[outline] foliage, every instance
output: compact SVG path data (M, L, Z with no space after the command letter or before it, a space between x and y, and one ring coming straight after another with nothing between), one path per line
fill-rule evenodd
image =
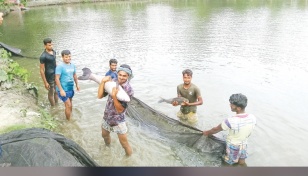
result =
M22 68L19 64L11 59L10 60L11 54L2 48L0 50L0 64L1 62L0 71L0 85L5 82L10 82L15 78L19 79L26 83L27 83L29 75L29 73L26 69Z
M6 0L0 0L0 11L9 9L11 6L11 4L6 2L8 1Z
M56 129L56 128L58 125L56 120L47 112L43 109L40 109L41 117L41 123L42 127L47 129L52 130Z
M27 5L27 0L20 0L20 5L26 7Z
M27 70L23 68L16 62L10 62L9 65L7 72L9 79L8 79L9 81L13 80L14 76L15 76L21 79L22 81L27 82L28 80L29 74Z

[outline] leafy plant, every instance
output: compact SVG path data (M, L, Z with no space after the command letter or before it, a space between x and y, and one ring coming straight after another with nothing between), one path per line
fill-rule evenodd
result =
M27 5L27 0L20 0L20 2L22 5L26 7Z
M29 73L26 69L22 68L19 64L11 59L10 60L11 54L12 53L8 52L2 48L0 50L0 64L1 62L0 71L0 84L1 86L1 82L9 81L9 82L13 80L15 77L21 80L26 83L27 83L29 75Z
M15 76L19 77L22 81L27 82L28 80L29 74L27 70L23 68L16 62L12 62L9 64L9 68L7 73L8 73L9 78L10 82L13 78Z
M9 3L7 3L7 0L0 0L0 12L2 10L6 10L10 8L13 4Z
M41 125L44 126L42 127L50 130L54 130L58 125L55 119L47 112L44 109L40 109L41 117Z

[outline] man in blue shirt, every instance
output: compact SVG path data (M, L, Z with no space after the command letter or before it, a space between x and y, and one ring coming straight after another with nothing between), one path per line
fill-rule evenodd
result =
M110 70L104 75L106 76L110 76L111 78L112 79L117 78L117 71L116 73L117 65L117 60L115 59L111 59L109 60L109 64Z
M75 65L71 63L71 54L69 50L63 50L61 53L63 61L63 63L57 66L56 69L56 73L55 80L57 87L58 97L64 102L65 106L65 110L66 120L70 120L72 109L72 99L74 95L74 81L78 92L80 90L76 73L76 69Z

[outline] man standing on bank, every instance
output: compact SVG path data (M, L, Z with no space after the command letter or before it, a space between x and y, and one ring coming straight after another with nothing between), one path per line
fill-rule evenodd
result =
M48 99L50 103L51 106L54 106L57 102L58 104L58 97L57 93L55 89L55 79L56 59L56 53L53 49L52 39L48 38L45 38L43 41L45 49L41 55L40 58L40 74L41 76L45 87L48 91Z
M198 87L192 83L191 83L193 72L189 69L185 69L182 73L184 83L181 84L177 86L177 93L178 97L182 97L186 98L190 101L188 102L183 102L181 105L180 110L177 114L178 117L183 120L187 120L188 122L193 124L197 122L198 120L197 113L196 115L197 107L198 105L202 105L203 104L203 100L201 96L201 93ZM172 103L174 107L175 106L179 105L177 101L175 101Z
M129 156L132 154L132 150L128 142L127 137L127 128L125 120L125 113L128 106L128 102L119 101L116 96L119 90L117 87L114 87L111 94L108 97L105 109L104 114L102 125L102 136L106 145L110 145L111 141L110 132L114 132L117 133L119 141L124 149L127 156ZM121 86L126 93L127 93L130 98L132 98L134 92L129 82L129 80L133 77L131 67L123 63L117 70L118 78L113 79L109 76L105 76L102 80L99 87L98 92L98 98L100 99L107 95L104 89L105 83L109 81L113 81L117 83L117 85Z
M245 160L247 157L247 142L248 138L252 132L255 127L256 123L256 118L253 114L248 114L244 111L247 105L247 97L242 94L232 94L229 99L231 111L237 113L234 116L227 118L220 124L216 127L212 128L211 130L207 130L202 133L207 136L217 133L223 130L228 130L228 133L226 141L226 153L224 156L224 161L229 164L232 165L237 163L243 166L246 166Z

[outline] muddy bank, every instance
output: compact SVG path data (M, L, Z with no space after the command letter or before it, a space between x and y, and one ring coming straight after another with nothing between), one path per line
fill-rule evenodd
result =
M35 97L25 88L24 84L20 82L16 85L10 89L6 90L0 90L0 102L1 100L0 109L0 132L4 132L9 128L19 128L22 126L26 127L39 126L39 122L40 116L39 108L37 105L37 98Z

